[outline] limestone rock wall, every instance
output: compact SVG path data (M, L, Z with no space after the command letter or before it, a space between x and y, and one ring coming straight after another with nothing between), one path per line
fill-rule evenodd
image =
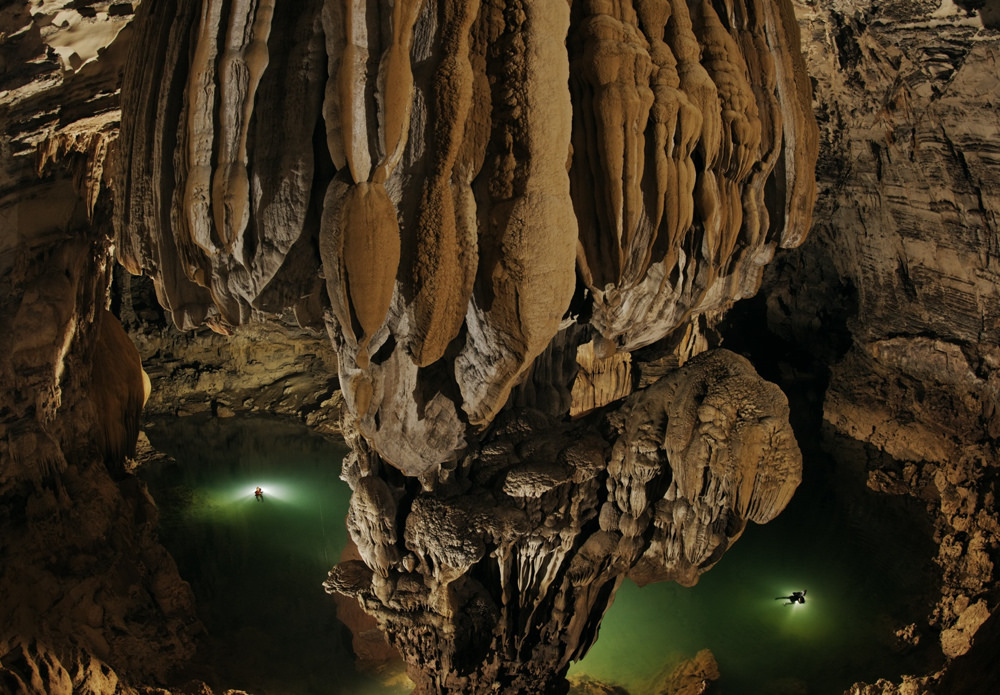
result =
M816 215L809 244L780 258L764 280L770 326L785 338L806 348L830 371L823 416L833 430L864 442L882 454L871 470L870 486L887 492L912 494L926 500L936 524L944 582L941 599L928 621L949 658L966 652L995 603L986 598L995 584L998 545L995 472L998 465L1000 378L997 346L1000 341L1000 197L1000 122L997 117L1000 34L996 31L996 3L954 3L947 1L893 2L870 6L852 2L796 2L810 76L814 79L821 144ZM847 336L848 353L833 350L838 329Z
M179 331L157 303L152 285L147 278L131 276L119 267L112 287L112 305L121 315L123 323L139 354L152 386L144 411L147 416L210 413L218 417L265 413L293 418L324 434L339 435L343 399L337 381L337 355L325 333L300 328L291 314L235 328L230 335L224 336L205 328L188 331Z
M117 682L119 669L150 682L166 678L171 668L192 655L197 627L190 588L178 575L173 560L156 540L156 508L141 484L125 470L126 457L134 451L145 388L138 354L114 316L102 308L107 280L108 239L88 228L71 230L75 236L4 277L0 319L5 327L0 343L0 373L5 384L0 425L0 525L4 538L0 551L0 653L3 657L5 683L29 683L28 692L74 692L87 687L100 691L106 682ZM40 659L49 665L40 670L47 677L62 673L57 682L32 681L30 673Z
M164 679L175 665L192 656L197 627L190 588L178 575L173 560L156 540L156 506L123 465L135 446L139 414L147 391L138 353L106 306L113 257L107 162L118 126L117 73L129 18L106 2L7 3L0 13L3 36L0 45L0 329L0 581L0 690L20 693L129 692L131 687L119 674L150 683Z

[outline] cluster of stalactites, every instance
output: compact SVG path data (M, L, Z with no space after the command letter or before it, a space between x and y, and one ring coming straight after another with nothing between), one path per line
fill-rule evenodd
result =
M793 245L803 237L812 201L816 137L790 9L786 0L648 1L533 1L399 0L391 4L365 0L182 0L143 7L135 54L126 75L117 222L123 264L154 277L160 298L182 328L207 323L220 330L292 306L303 323L326 327L341 356L341 389L361 432L385 460L428 483L464 451L470 434L488 425L565 322L579 280L587 288L574 305L604 347L624 353L664 337L701 312L715 312L756 290L760 270L777 244Z
M319 241L333 319L329 328L341 352L341 382L347 404L358 417L360 430L386 458L412 476L430 472L463 449L466 424L487 425L505 402L513 384L554 335L573 291L575 232L565 165L571 127L567 61L562 45L569 25L566 5L552 2L499 5L473 2L401 2L389 12L370 2L324 13L330 61L324 113L331 156L340 170L327 189Z
M659 339L695 314L719 310L757 290L760 270L777 245L796 246L806 233L815 193L813 177L818 141L793 18L787 3L764 0L670 0L666 2L595 0L581 4L569 41L574 109L572 191L580 229L579 269L593 296L593 326L607 339L626 352Z
M180 0L174 3L147 3L139 8L131 54L123 77L122 98L123 109L115 217L120 262L131 272L151 275L160 301L180 328L189 329L205 323L222 333L261 314L291 307L306 314L304 321L314 323L318 288L313 179L326 160L316 152L312 142L320 113L325 60L324 37L317 18L323 0L304 0L295 3L279 0Z

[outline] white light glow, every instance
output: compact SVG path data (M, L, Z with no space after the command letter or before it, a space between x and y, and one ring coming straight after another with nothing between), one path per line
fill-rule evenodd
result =
M225 501L230 503L249 500L254 500L256 488L261 487L263 501L274 500L289 502L297 495L293 485L272 480L263 480L258 482L247 485L234 486L226 497Z

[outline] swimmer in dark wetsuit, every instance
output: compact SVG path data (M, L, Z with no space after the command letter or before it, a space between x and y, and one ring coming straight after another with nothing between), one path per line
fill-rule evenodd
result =
M795 591L789 596L776 597L775 600L786 600L789 602L783 605L801 604L805 604L805 597L807 590Z

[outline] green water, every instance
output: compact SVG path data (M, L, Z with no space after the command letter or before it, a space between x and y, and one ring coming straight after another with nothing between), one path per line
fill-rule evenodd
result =
M721 691L727 695L840 694L854 682L928 670L920 651L904 653L893 646L892 633L897 626L923 619L930 608L926 588L934 585L930 531L914 526L916 501L866 493L860 474L836 473L833 464L811 457L803 484L784 513L766 526L753 526L693 589L662 583L640 589L626 580L602 624L599 640L588 656L570 671L624 687L633 695L651 693L656 678L705 647L713 651L722 670ZM194 589L208 636L199 660L212 670L199 675L218 689L241 688L259 695L372 694L409 692L397 672L382 676L356 673L347 628L338 621L333 601L319 585L344 548L349 489L338 477L345 448L294 425L265 419L184 419L155 422L146 432L156 448L173 456L178 464L151 466L141 472L161 510L161 535ZM773 597L808 589L806 605L787 606ZM260 484L265 500L257 502L252 491Z
M348 629L337 619L335 601L323 591L321 583L340 556L348 538L345 523L350 490L339 476L345 445L322 438L297 425L269 419L205 419L190 418L155 421L146 430L153 447L173 457L177 463L148 465L140 471L161 511L161 539L174 556L183 577L191 583L207 634L198 660L206 670L194 673L219 691L230 688L245 689L257 695L395 694L409 692L397 672L381 675L356 673ZM254 490L259 485L263 490L263 501L256 500Z
M925 618L931 606L927 588L933 585L933 547L929 530L915 527L913 519L920 517L913 500L869 493L858 478L814 460L792 502L778 518L765 526L750 525L744 535L692 589L673 584L655 584L640 588L626 579L602 624L596 646L570 672L621 685L634 695L650 693L656 678L705 647L714 653L720 668L719 691L728 695L839 694L856 682L927 671L927 655L919 650L902 651L893 634L899 626ZM790 605L773 598L807 589L806 603Z

